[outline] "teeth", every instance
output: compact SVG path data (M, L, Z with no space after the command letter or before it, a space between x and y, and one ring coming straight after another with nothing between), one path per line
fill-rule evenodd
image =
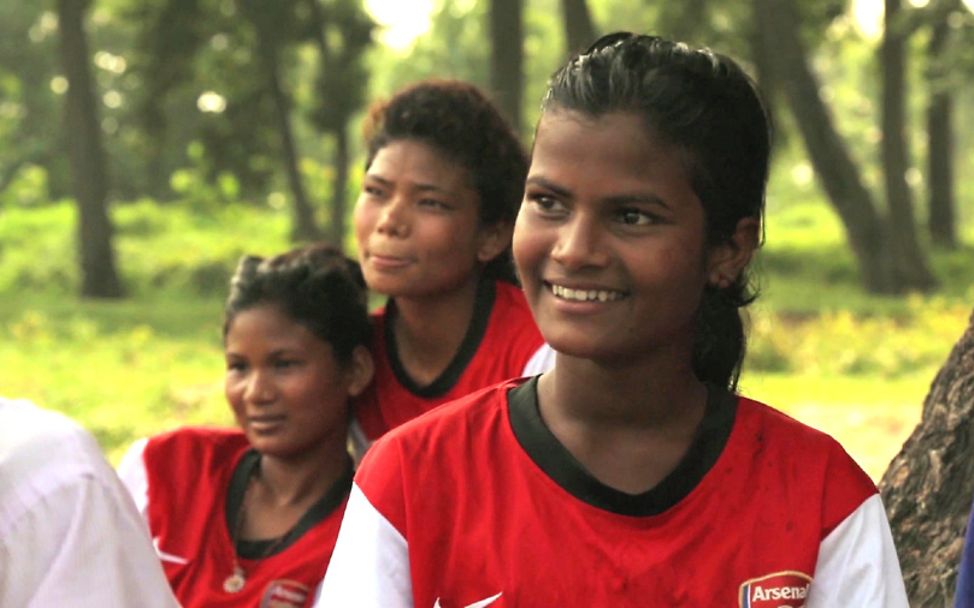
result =
M601 302L615 301L623 297L622 293L617 291L601 290L583 290L573 289L557 285L552 285L551 288L555 296L563 299L584 302L597 300Z

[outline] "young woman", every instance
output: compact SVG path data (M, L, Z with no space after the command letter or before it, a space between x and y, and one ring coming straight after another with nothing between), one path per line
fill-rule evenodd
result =
M605 37L554 75L542 107L524 199L514 234L514 255L531 310L545 339L557 353L555 368L537 378L508 381L461 399L392 432L372 447L357 475L332 564L321 589L317 606L400 607L606 606L891 607L907 606L897 559L880 499L872 482L834 440L766 406L732 393L745 347L739 308L750 301L745 271L760 236L769 152L769 122L753 83L729 57L652 37L621 33Z
M366 346L369 333L363 282L356 264L330 249L318 246L293 251L267 260L250 256L243 258L232 281L225 311L224 342L226 361L225 391L240 430L183 428L135 444L118 470L148 522L157 552L178 600L185 607L249 606L306 607L329 562L352 479L352 461L346 449L349 398L359 394L371 379L372 365Z
M488 99L472 85L451 81L428 81L410 87L371 109L367 125L368 154L362 192L355 207L354 224L363 274L370 289L389 297L386 306L372 315L374 330L372 348L377 365L373 387L356 402L356 443L367 445L387 431L443 403L500 380L545 370L553 359L533 321L513 273L510 256L511 231L523 190L527 160L516 136Z

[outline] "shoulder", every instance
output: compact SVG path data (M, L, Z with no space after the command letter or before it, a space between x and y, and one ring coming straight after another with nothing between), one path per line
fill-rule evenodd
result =
M167 470L175 470L185 467L191 469L204 469L213 466L221 469L229 460L250 446L245 435L237 429L198 427L184 427L151 437L146 444L143 453L146 466L150 470L158 467Z
M807 494L810 500L820 501L824 527L827 531L835 526L868 499L877 494L876 485L838 442L828 434L804 424L769 406L741 396L738 403L738 414L731 440L735 446L747 445L745 450L753 464L787 483L787 491L794 494Z
M76 472L89 472L93 469L101 471L107 467L98 444L89 433L65 415L57 412L41 408L26 400L10 400L0 398L0 468L8 475L18 472L28 475L48 469L58 469L63 473L69 469Z
M427 463L448 462L454 455L470 450L473 445L485 439L504 425L509 425L507 417L507 392L523 380L512 379L478 390L458 399L446 403L392 430L374 443L365 456L356 479L358 483L372 476L375 471L384 471L383 476L396 473L389 468L398 469L400 463L411 463L415 457Z
M532 354L543 344L544 340L535 322L523 292L520 287L503 281L495 281L495 297L489 320L485 341L500 340L500 345L507 349L529 349L524 352Z
M495 314L500 314L520 319L530 320L533 326L533 319L523 291L519 286L504 281L498 280L495 283Z

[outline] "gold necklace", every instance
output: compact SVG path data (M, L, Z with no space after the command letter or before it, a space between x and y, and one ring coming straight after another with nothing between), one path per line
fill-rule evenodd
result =
M245 587L247 573L239 563L237 546L245 517L245 509L247 497L259 472L259 461L251 473L240 505L235 516L235 520L231 539L233 566L233 572L224 580L223 588L226 593L238 593ZM256 559L260 560L272 554L284 541L291 534L288 532L278 538L260 553Z

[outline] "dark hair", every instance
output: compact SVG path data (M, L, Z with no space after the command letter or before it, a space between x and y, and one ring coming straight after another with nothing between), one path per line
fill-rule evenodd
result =
M507 222L513 224L521 201L528 167L528 158L516 134L494 105L477 87L465 82L446 80L427 80L403 89L390 99L372 104L365 125L365 138L368 152L366 166L370 166L378 152L389 143L399 140L417 140L432 146L468 170L472 184L479 196L479 220L485 225ZM484 276L516 282L509 243L507 248L484 266Z
M241 312L262 305L278 306L289 318L305 327L318 337L330 344L338 360L344 364L350 362L355 347L368 344L370 333L364 280L358 264L330 245L315 244L303 247L269 258L248 255L241 258L230 283L230 292L225 305L223 334L225 338L233 319Z
M553 75L542 105L542 111L563 109L596 116L617 111L641 114L649 131L679 149L690 175L692 186L703 206L706 219L706 239L709 247L727 242L734 233L739 220L750 217L762 220L771 144L771 120L754 82L731 58L704 48L697 48L651 36L620 32L604 36ZM700 379L735 390L747 342L739 310L757 297L743 271L729 287L706 286L698 313L693 369Z

